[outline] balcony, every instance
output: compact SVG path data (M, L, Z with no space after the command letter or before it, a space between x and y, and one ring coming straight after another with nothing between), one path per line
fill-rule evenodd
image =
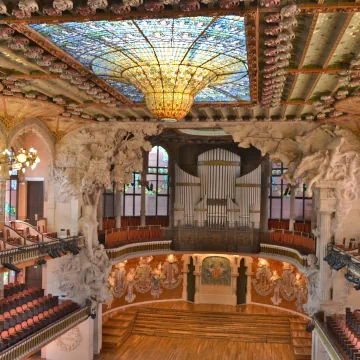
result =
M63 318L54 322L26 338L18 342L0 353L0 360L12 360L25 358L33 354L49 343L80 323L88 319L90 311L90 305L79 309L75 311Z

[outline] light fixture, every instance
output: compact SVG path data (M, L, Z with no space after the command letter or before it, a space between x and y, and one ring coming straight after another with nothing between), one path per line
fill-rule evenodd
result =
M0 162L2 165L7 164L9 170L8 170L10 177L14 171L21 171L25 174L26 168L30 166L33 171L36 167L36 165L40 162L40 158L37 155L37 151L31 147L28 151L22 148L16 153L7 149L2 152ZM1 165L0 168L1 170Z

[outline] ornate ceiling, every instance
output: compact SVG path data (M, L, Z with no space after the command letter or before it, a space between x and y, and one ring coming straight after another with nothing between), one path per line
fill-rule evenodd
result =
M152 49L164 46L163 42L174 41L181 57L182 42L197 42L197 51L205 45L220 56L237 59L235 73L219 84L212 84L197 94L192 108L184 120L164 126L174 128L208 128L244 122L269 121L306 122L331 123L350 127L354 131L358 131L358 118L353 113L359 91L360 68L356 61L360 51L360 2L297 2L298 8L275 0L244 2L225 0L199 2L195 0L166 1L159 0L110 2L91 0L80 4L67 0L56 0L40 6L35 0L22 0L17 4L3 2L3 24L0 29L0 70L3 95L51 102L65 109L61 114L38 117L58 136L86 123L94 121L116 121L157 122L143 100L143 94L131 85L121 69L125 69L124 50L130 48L131 60L145 59L141 66L145 67ZM226 25L219 38L208 30L205 24L228 21L239 20L239 30L235 34ZM336 103L353 96L346 108ZM203 34L213 39L201 42ZM182 25L188 30L182 33Z

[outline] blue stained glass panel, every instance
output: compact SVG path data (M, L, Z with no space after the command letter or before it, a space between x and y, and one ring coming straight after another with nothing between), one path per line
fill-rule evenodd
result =
M139 20L72 22L57 24L33 24L29 26L47 38L60 48L68 53L90 70L133 101L138 102L144 101L144 97L138 88L129 83L129 77L124 76L124 71L131 72L133 68L140 67L149 72L149 66L169 64L180 64L188 66L206 68L216 74L217 80L208 87L202 90L195 98L195 102L223 102L246 101L250 100L245 29L244 18L235 15L213 17L187 17L176 19L147 19Z

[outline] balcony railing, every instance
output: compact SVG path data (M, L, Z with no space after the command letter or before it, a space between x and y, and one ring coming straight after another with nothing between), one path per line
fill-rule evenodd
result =
M170 240L168 241L156 241L146 242L146 241L138 243L133 243L116 248L112 249L106 249L107 254L110 260L117 260L121 257L126 255L153 252L167 252L172 250L171 245L172 241Z
M314 322L315 328L314 330L320 339L327 353L332 360L340 360L344 359L344 357L341 353L339 349L335 346L335 342L328 330L323 322L321 322L318 316L314 316Z
M16 344L0 353L0 360L15 360L22 359L36 352L41 348L78 324L88 319L90 312L90 306L86 306L59 320Z
M261 243L260 246L260 254L270 255L274 256L279 256L292 259L297 262L300 266L305 267L307 267L307 255L303 255L298 251L295 249L288 247L276 245L267 244Z
M22 262L33 260L46 255L53 252L63 252L72 251L72 249L81 248L84 244L84 238L81 236L77 236L75 237L71 237L64 239L53 239L47 242L40 242L37 244L18 247L12 249L8 249L0 252L0 264L8 263L13 264L18 264Z

